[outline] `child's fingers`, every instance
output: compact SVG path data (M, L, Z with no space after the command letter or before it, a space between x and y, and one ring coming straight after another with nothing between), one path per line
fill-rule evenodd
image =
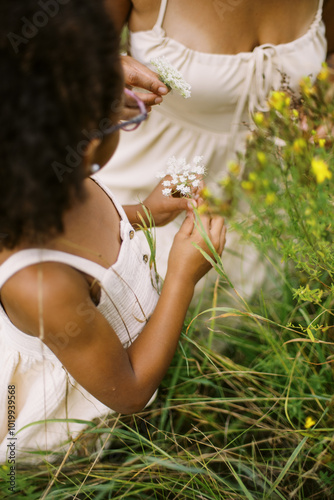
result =
M210 223L210 237L213 245L218 253L220 252L221 242L221 238L224 227L224 219L219 216L215 216L211 218Z
M211 218L212 217L206 214L201 214L200 216L200 220L205 231L208 235L210 234Z
M219 255L221 255L224 249L226 242L226 234L227 230L226 226L224 226L220 236L219 250L218 251Z
M192 211L198 207L198 203L197 200L193 199L188 199L187 202L187 210Z
M178 232L186 236L190 236L192 234L194 227L194 216L192 212L188 212L188 213L183 222Z
M168 206L169 210L174 211L180 211L180 212L185 210L187 211L191 211L198 206L195 200L183 197L177 198L179 197L169 197L168 200Z
M224 218L219 216L213 216L210 221L211 233L214 235L220 235L223 229L224 225Z

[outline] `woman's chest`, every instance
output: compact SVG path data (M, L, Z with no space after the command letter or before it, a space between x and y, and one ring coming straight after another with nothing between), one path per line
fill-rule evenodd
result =
M236 54L240 52L250 52L257 46L266 43L278 44L291 42L306 33L314 18L319 4L318 0L265 0L210 0L168 0L162 22L162 26L167 36L183 44L190 49L202 52L221 54ZM134 8L131 15L129 24L131 31L143 31L152 29L158 17L160 2L149 0L133 0Z

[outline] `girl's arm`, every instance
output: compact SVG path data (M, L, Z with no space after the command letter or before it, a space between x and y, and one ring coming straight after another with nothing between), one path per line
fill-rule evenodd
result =
M193 294L195 284L210 268L209 263L193 245L193 241L205 249L205 244L194 224L193 216L189 214L175 238L170 255L167 273L161 296L154 312L141 333L128 349L124 349L116 334L91 300L88 284L82 274L66 265L54 263L47 263L31 266L17 273L2 288L2 300L7 313L14 324L23 331L36 337L43 334L43 341L55 354L74 379L99 400L113 410L123 413L133 413L143 409L159 385L169 366L175 352L186 313ZM202 216L202 222L217 252L221 253L225 243L225 230L222 218Z

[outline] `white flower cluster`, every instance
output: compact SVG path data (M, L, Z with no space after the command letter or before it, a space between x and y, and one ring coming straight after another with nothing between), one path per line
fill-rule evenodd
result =
M165 178L166 176L170 176L171 180L164 180L162 184L164 188L162 191L163 195L167 197L172 195L178 192L185 197L190 197L194 188L198 188L205 173L205 167L203 164L203 156L195 156L193 159L192 164L188 164L185 158L180 158L178 159L173 156L168 159L166 172L157 173L157 178Z
M177 91L185 98L189 98L191 95L191 86L184 79L181 73L177 69L173 67L171 63L164 56L162 57L155 58L150 61L151 65L155 67L159 75L162 82L169 87Z

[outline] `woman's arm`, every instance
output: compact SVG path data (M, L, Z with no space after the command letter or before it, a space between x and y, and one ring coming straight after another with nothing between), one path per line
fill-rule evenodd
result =
M126 55L122 55L121 60L123 68L125 81L126 85L130 87L134 87L145 90L145 92L137 92L138 95L146 105L148 111L151 111L151 106L159 104L162 102L164 96L168 93L168 89L160 80L157 74L152 71L148 68L131 57ZM119 34L121 35L122 30L129 18L133 5L131 0L106 0L107 9L112 19ZM122 119L126 120L136 115L138 110L132 106L131 102L126 97L124 110L122 115Z
M120 34L123 28L129 17L132 6L131 0L105 0L106 6L109 13L114 23L116 28Z
M159 385L169 366L175 352L184 320L196 283L211 267L207 261L193 245L193 241L205 249L205 244L194 224L193 217L189 215L175 238L169 260L167 275L157 307L141 333L128 349L124 349L117 335L90 299L89 288L86 280L80 273L66 265L54 263L45 263L29 267L17 273L2 288L2 299L8 315L14 324L23 331L36 337L40 335L43 324L43 341L55 354L68 371L86 390L111 409L123 413L133 413L143 409ZM202 222L218 253L222 252L225 241L225 229L221 218L211 218L202 216Z
M326 36L328 43L328 54L330 54L334 52L334 0L326 0L324 6L323 17L326 28Z

